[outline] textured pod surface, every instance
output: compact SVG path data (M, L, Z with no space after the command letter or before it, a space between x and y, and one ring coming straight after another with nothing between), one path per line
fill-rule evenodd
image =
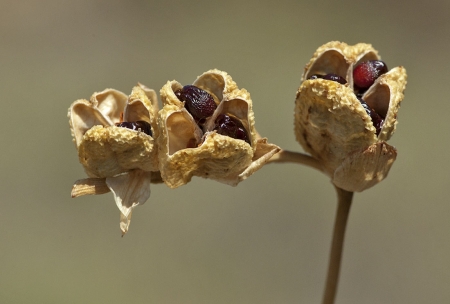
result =
M268 144L265 140L257 139L257 133L254 126L254 117L250 95L245 89L239 89L236 84L227 73L217 70L210 70L197 78L193 85L211 94L217 105L216 111L199 126L194 119L174 93L184 87L176 81L169 81L161 90L161 96L163 103L163 109L159 112L158 123L161 134L158 138L160 169L162 178L168 186L174 188L186 184L194 176L214 179L232 185L236 185L264 165L267 160L280 149L276 146ZM216 118L222 114L228 114L241 122L249 137L248 142L219 134L214 130ZM265 153L259 153L264 149ZM272 149L267 149L268 145Z
M360 192L373 186L385 178L396 158L397 153L395 148L383 142L378 142L364 149L355 151L349 155L335 171L333 177L333 183L341 189L352 189L352 191Z
M397 67L380 76L362 95L362 99L373 109L385 119L378 136L371 118L368 114L355 94L353 86L353 68L361 62L369 60L379 60L378 52L370 45L361 43L352 46L339 42L330 42L320 47L306 66L302 79L302 83L297 93L295 107L295 132L297 141L301 144L304 150L320 161L322 165L334 184L348 191L363 191L385 178L396 155L395 149L385 143L394 133L397 122L397 114L406 84L406 70L402 67ZM346 79L347 84L321 79L308 79L314 74L323 74L334 73Z
M108 89L93 95L90 100L76 100L69 109L69 121L74 141L77 147L80 162L83 166L88 176L101 178L114 176L132 169L141 169L145 171L158 171L158 165L157 150L154 146L155 142L153 138L158 135L155 106L157 99L154 91L141 85L135 87L129 97L119 91ZM152 125L153 137L142 132L114 126L122 120L127 121L144 120Z
M146 171L156 171L158 170L156 157L157 150L154 147L154 139L142 132L137 132L129 129L113 126L104 127L102 126L94 126L86 132L81 143L78 150L80 163L83 165L88 176L95 177L108 177L123 173L133 169L140 169ZM155 161L148 161L154 159Z

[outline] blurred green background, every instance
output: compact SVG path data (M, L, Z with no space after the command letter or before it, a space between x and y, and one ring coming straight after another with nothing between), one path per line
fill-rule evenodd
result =
M295 95L303 69L317 47L331 40L372 43L389 67L404 65L409 75L405 98L399 113L397 131L390 143L398 148L398 157L387 179L377 186L355 196L348 227L337 303L450 303L450 228L449 179L450 163L446 154L449 148L450 105L444 93L449 86L450 2L446 0L398 2L388 1L118 1L4 1L0 2L1 122L0 247L0 303L321 303L336 203L335 193L327 177L307 167L283 164L268 165L235 188L195 177L188 185L172 190L164 185L153 186L150 201L135 210L129 233L120 238L119 213L111 194L70 198L73 181L85 177L70 135L66 110L73 101L109 87L129 93L138 80L158 91L169 79L189 84L200 74L212 68L226 70L239 85L251 92L258 132L284 149L302 151L293 134L293 112Z

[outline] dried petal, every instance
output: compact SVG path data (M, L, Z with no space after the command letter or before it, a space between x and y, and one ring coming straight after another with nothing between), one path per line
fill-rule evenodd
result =
M396 149L384 142L378 142L360 151L355 151L346 158L334 173L333 179L333 183L342 189L352 189L352 191L360 192L373 186L384 179L387 175L397 155ZM364 171L360 169L364 167Z
M132 210L137 206L144 204L150 195L150 190L151 172L145 172L141 170L134 170L124 174L106 178L106 183L112 192L114 196L117 206L121 212L121 220L120 227L124 235L127 231L130 223Z
M76 181L73 186L71 194L72 198L73 198L85 195L97 195L106 193L110 192L110 190L107 185L106 183L106 179L104 178L88 178L84 179L81 179Z
M128 97L123 93L114 89L106 89L101 92L95 93L91 96L90 100L93 106L99 110L103 115L110 118L113 124L120 121L121 114L123 110L126 105Z
M102 125L106 126L113 125L113 123L110 118L106 116L95 106L87 100L78 100L73 103L69 109L69 113L68 115L70 119L69 122L71 128L71 132L75 143L77 147L81 144L84 134L95 125Z
M89 101L82 99L76 101L70 106L68 114L70 127L74 141L78 147L82 140L83 135L91 128L96 125L108 126L113 125L120 120L120 115L126 104L127 100L127 96L121 92L113 89L106 89L103 91L92 95Z
M367 90L363 97L367 104L371 106L376 111L385 118L384 124L378 137L378 141L385 141L389 140L395 131L397 120L397 114L400 107L400 104L404 97L404 91L406 87L406 70L402 67L395 67L387 73L381 76L377 80L372 87Z

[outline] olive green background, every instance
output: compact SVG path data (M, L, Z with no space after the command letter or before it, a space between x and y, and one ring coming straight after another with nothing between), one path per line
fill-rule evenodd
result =
M337 303L450 303L450 218L449 103L448 99L449 73L450 1L432 1L283 1L6 1L0 2L1 181L0 186L0 303L321 303L336 203L335 193L327 177L307 167L284 164L268 165L235 188L195 177L189 184L174 190L164 185L153 185L150 201L135 210L129 233L120 238L119 213L111 193L72 199L70 193L73 181L85 177L70 135L66 110L73 101L109 87L129 93L138 80L158 91L169 79L188 84L207 69L217 68L228 72L239 85L252 94L258 132L286 150L302 151L293 134L293 112L295 95L303 69L317 47L331 40L372 43L389 67L404 65L409 75L405 98L399 111L397 131L390 143L398 148L398 157L387 179L377 186L355 196L347 231Z

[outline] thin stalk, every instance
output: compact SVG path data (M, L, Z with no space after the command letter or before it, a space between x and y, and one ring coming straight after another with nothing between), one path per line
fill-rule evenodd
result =
M269 163L275 162L278 163L286 163L284 162L296 163L304 165L311 167L320 171L324 171L319 161L312 157L308 155L299 152L295 152L284 150L282 148L282 150L273 156L268 162Z
M337 210L335 220L333 236L331 247L326 284L322 304L333 304L336 296L339 277L340 268L342 257L343 248L346 226L348 218L353 197L353 193L339 188L335 186L338 199ZM284 150L282 150L273 156L267 163L287 163L285 162L301 164L308 166L323 172L325 172L319 161L308 155L299 152L295 152Z
M337 289L342 255L346 226L348 218L353 197L353 192L349 192L345 190L335 187L338 198L338 202L333 235L329 260L327 279L322 304L334 304Z

